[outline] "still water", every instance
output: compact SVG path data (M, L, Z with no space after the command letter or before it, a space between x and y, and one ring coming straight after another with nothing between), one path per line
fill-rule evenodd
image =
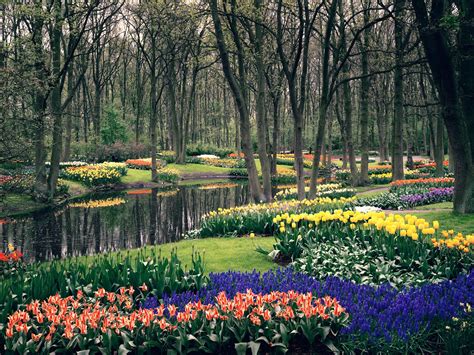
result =
M226 183L181 187L173 189L151 189L133 190L113 195L96 195L87 200L77 201L58 209L33 214L26 217L0 222L0 234L4 250L8 243L12 243L24 253L26 259L30 261L38 261L71 256L87 255L122 249L128 249L177 241L183 238L183 233L199 226L199 222L202 215L217 208L241 205L248 202L248 188L246 184Z

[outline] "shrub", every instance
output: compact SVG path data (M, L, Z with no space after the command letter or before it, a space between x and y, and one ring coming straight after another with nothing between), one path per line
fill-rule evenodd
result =
M122 162L128 159L136 159L145 156L149 156L150 152L150 147L144 144L122 143L118 142L110 145L87 143L76 143L71 145L71 149L72 155L78 160L90 162L103 162L107 161L114 162Z

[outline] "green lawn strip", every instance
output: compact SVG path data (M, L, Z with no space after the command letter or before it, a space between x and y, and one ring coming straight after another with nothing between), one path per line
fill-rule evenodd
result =
M167 167L173 168L179 171L180 174L207 173L227 175L231 169L229 168L217 167L208 165L191 163L185 164L178 164L172 163L167 165Z
M446 202L443 202L432 204L414 207L415 210L424 210L443 209L452 209L453 207L453 202L448 202L450 201Z
M189 267L191 264L191 257L193 249L204 254L205 268L206 273L215 272L224 272L229 270L242 271L266 271L272 268L276 268L278 266L264 255L255 251L256 247L260 246L266 249L271 250L275 241L273 237L256 237L252 239L248 237L241 237L239 238L211 238L191 240L187 240L155 246L147 246L146 248L134 249L127 251L132 257L136 257L140 251L146 255L150 254L153 249L156 253L161 249L161 254L164 258L169 256L173 248L177 248L177 252L180 260ZM90 263L96 256L84 256L77 259L80 262Z
M439 221L440 225L440 229L445 230L453 229L456 232L461 232L464 234L470 234L474 233L474 215L472 214L462 215L454 213L450 211L442 211L424 212L417 214L412 211L401 211L396 213L404 214L408 213L416 215L420 218L423 218L430 222L435 220Z
M149 170L133 169L128 169L127 175L122 177L121 179L122 183L127 184L143 182L151 182L151 171Z
M217 178L213 178L215 179L198 179L186 180L182 180L177 184L180 186L192 186L197 185L216 184L220 184L236 182L236 180ZM241 181L245 183L246 180Z

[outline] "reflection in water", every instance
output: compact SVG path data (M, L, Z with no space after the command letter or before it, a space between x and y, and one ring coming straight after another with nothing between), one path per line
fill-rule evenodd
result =
M246 185L236 185L223 188L201 189L194 187L180 187L174 190L161 190L157 189L130 191L123 195L114 197L108 196L100 200L97 195L93 200L75 203L58 210L48 211L0 224L0 232L3 248L10 242L21 250L28 260L34 261L71 256L95 254L113 250L134 248L146 245L161 244L180 240L183 233L198 226L199 218L204 214L219 207L231 207L247 203L248 193Z

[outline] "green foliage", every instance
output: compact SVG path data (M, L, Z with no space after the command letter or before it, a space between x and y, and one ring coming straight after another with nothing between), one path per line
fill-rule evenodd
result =
M101 128L101 140L103 144L107 145L111 145L118 142L127 142L126 126L120 121L118 111L112 106L107 106L104 111L104 117Z
M8 315L23 305L36 299L43 300L50 296L58 293L63 297L76 294L80 289L86 295L91 295L99 288L103 288L107 291L116 292L123 286L132 286L136 289L144 283L151 286L151 294L159 298L165 293L181 292L189 290L197 290L207 283L207 278L204 274L204 263L200 254L193 252L192 262L189 271L185 269L178 257L176 250L172 250L170 258L162 257L160 251L156 252L154 248L151 253L145 255L145 250L140 250L137 257L131 257L129 253L106 254L94 257L90 262L86 263L79 258L72 258L65 261L53 261L48 263L24 265L22 272L9 277L0 276L0 324L5 324Z

